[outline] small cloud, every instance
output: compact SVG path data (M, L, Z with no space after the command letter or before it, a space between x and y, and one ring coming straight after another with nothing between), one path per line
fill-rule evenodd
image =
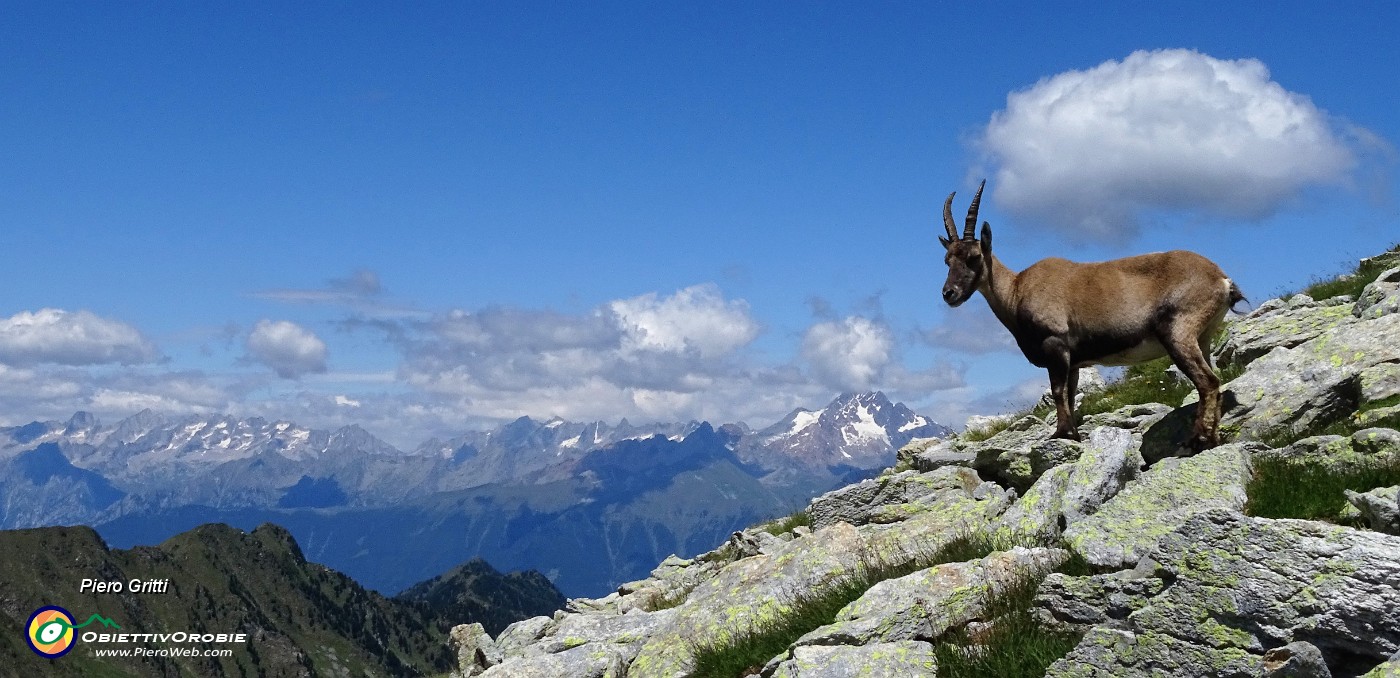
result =
M357 408L361 407L362 403L358 400L352 399L344 395L336 394L333 399L334 403L338 406Z
M810 366L815 377L825 385L836 390L867 390L879 381L886 367L891 361L895 345L892 332L885 324L859 316L852 316L842 319L816 323L806 331L800 353Z
M159 350L135 328L119 321L103 318L85 310L71 312L60 309L47 308L34 312L23 311L0 321L0 363L19 366L47 363L74 366L120 363L128 365L155 362L159 357Z
M666 352L681 352L692 349L707 358L725 355L750 343L759 333L759 325L751 317L747 303L741 300L725 300L715 285L705 284L685 288L668 297L659 297L654 293L612 302L608 307L617 317L631 347Z
M1027 216L1081 238L1127 239L1137 232L1142 214L1156 210L1182 211L1208 217L1259 219L1270 216L1310 186L1347 184L1362 155L1385 143L1374 135L1328 115L1304 95L1289 91L1271 79L1267 66L1255 59L1221 60L1189 49L1136 51L1120 62L1111 60L1089 70L1063 72L1009 95L1005 109L994 113L979 142L986 160L997 168L990 184L999 209Z
M282 378L295 379L310 373L321 373L326 371L327 348L324 342L312 332L294 323L287 321L274 321L263 319L256 324L244 344L250 359L271 368Z

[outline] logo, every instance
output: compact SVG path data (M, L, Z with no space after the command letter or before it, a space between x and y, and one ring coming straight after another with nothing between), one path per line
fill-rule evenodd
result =
M109 628L121 629L115 622L95 613L85 621L75 625L73 616L66 609L56 606L45 606L35 611L28 621L26 639L29 646L39 656L47 658L58 658L71 651L76 642L75 631L96 621Z

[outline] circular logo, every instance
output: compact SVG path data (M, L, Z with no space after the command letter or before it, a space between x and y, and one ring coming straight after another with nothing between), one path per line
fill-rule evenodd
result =
M69 652L75 644L74 620L68 611L58 606L48 606L37 609L28 620L26 640L30 648L37 654L46 658L58 658Z

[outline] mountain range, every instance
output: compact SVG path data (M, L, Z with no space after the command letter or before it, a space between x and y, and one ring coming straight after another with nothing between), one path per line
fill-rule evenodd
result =
M147 410L108 426L88 414L0 429L0 529L58 525L93 525L110 544L120 547L157 543L203 523L222 522L249 530L267 521L287 527L311 559L345 572L373 589L391 594L478 556L503 569L539 569L569 595L595 595L643 575L666 554L697 554L750 523L789 511L826 490L891 465L896 450L911 439L946 436L950 430L877 393L845 393L817 412L798 409L774 425L755 430L744 424L675 423L646 425L537 421L525 416L497 428L424 443L412 450L400 450L354 425L329 432L255 418L188 416L173 419Z

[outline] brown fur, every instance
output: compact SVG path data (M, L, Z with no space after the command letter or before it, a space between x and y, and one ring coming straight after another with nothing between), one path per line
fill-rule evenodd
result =
M1011 271L992 254L990 225L983 222L980 240L970 237L982 191L980 187L961 238L951 224L951 194L943 210L948 238L941 238L950 272L942 294L951 307L962 304L975 291L980 291L997 317L1013 335L1028 361L1047 370L1058 415L1055 437L1079 439L1074 425L1073 406L1079 368L1093 364L1122 365L1136 364L1167 355L1195 385L1201 397L1190 446L1197 451L1219 445L1220 383L1208 360L1209 342L1230 306L1243 298L1218 266L1199 254L1180 250L1141 255L1097 263L1077 263L1058 258L1042 259L1018 274Z

